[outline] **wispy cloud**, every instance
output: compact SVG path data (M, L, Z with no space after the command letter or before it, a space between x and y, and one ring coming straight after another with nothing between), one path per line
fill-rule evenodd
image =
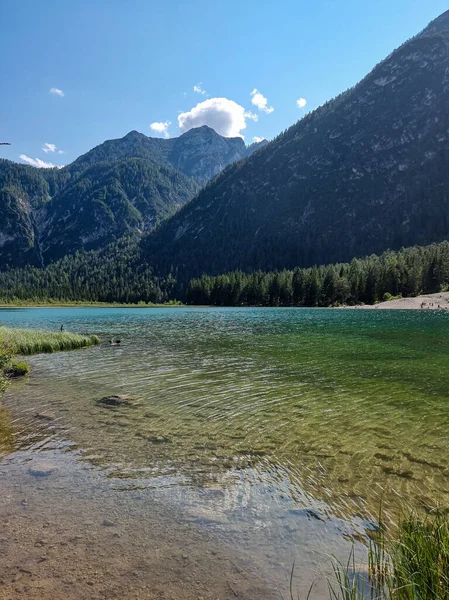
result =
M268 105L268 101L266 97L265 97L255 88L251 93L251 103L255 106L261 111L267 114L273 113L274 108Z
M301 109L305 107L307 104L307 100L304 98L300 98L296 101L297 106Z
M189 111L178 114L178 124L181 131L184 132L194 128L206 125L212 128L219 134L225 137L243 137L242 132L246 127L246 121L248 114L244 107L232 100L225 98L210 98L199 103Z
M57 148L55 144L47 143L46 142L42 148L43 152L47 153L52 152L52 153L56 152Z
M154 122L150 125L150 129L155 132L161 134L166 138L170 137L169 131L168 133L168 128L171 124L171 122L167 121L165 122Z
M64 150L58 149L56 145L51 143L45 143L42 148L43 153L56 153L60 155L64 154L65 152Z
M199 83L193 86L193 91L196 93L203 95L207 95L207 92L201 87L202 83L203 82L199 82Z
M42 168L63 168L58 166L48 162L42 161L41 159L37 158L32 158L24 154L21 154L19 158L25 162L35 167Z
M251 111L245 111L244 116L248 119L252 120L256 122L258 121L258 115L254 113Z
M50 87L49 93L56 95L60 97L64 97L65 96L64 92L60 89L53 87L51 89Z

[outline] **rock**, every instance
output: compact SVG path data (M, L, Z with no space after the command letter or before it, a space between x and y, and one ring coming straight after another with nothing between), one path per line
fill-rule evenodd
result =
M172 443L170 439L168 437L164 436L148 436L147 440L154 444L161 444L168 443Z
M115 523L109 520L105 519L102 524L105 527L114 527L115 525Z
M108 407L127 406L132 406L134 402L131 398L121 395L111 395L107 396L95 401L99 405Z
M35 418L46 421L52 421L55 419L55 415L53 413L45 411L41 412L39 412L35 414Z
M40 463L28 469L29 474L34 477L47 477L53 474L57 470L56 466L49 463Z

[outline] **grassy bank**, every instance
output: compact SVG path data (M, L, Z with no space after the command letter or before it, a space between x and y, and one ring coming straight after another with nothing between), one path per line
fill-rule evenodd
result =
M52 307L56 308L61 307L92 307L115 308L151 308L174 307L179 307L186 306L182 303L175 300L159 304L142 302L136 303L115 303L83 301L64 301L52 299L38 300L20 300L8 301L0 299L0 308L29 307Z
M20 329L0 327L0 337L3 347L8 349L14 354L29 355L39 353L49 353L68 350L78 349L99 344L99 339L96 335L88 336L65 332L58 332L44 331L29 329Z

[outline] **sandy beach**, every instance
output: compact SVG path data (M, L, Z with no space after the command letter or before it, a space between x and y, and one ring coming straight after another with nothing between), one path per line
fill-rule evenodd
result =
M449 292L440 292L438 293L422 295L416 297L404 298L383 302L373 305L361 305L354 307L348 307L348 308L371 309L380 309L423 310L449 310Z

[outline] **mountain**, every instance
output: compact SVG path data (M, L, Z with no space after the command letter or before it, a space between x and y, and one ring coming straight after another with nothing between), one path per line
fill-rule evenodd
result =
M154 227L159 221L171 215L193 197L200 188L198 183L167 164L161 165L149 159L137 158L125 158L115 161L94 163L83 169L72 169L71 165L63 169L39 169L0 160L0 268L28 265L42 266L76 250L99 248L124 235L139 234Z
M187 177L169 165L161 166L148 159L131 158L109 163L98 163L88 168L77 178L58 193L38 212L35 218L44 263L49 262L80 249L93 249L101 247L122 236L149 230L161 220L173 214L194 196L199 187L193 179Z
M239 160L251 154L265 144L266 140L246 147L242 138L228 138L221 136L208 126L203 126L192 129L178 137L166 139L148 137L136 131L132 131L121 139L109 140L98 146L76 160L70 167L72 173L99 162L112 162L123 158L134 157L148 159L162 165L174 167L186 176L195 178L202 185L231 163Z
M405 43L378 65L357 85L311 113L245 160L229 166L173 217L142 241L143 261L150 261L161 274L171 271L185 281L202 273L215 274L237 269L246 271L279 269L350 260L355 257L416 244L422 245L449 238L449 14L448 10L422 32Z
M207 126L189 131L178 138L168 139L150 138L134 130L121 139L104 142L62 169L40 169L0 159L0 268L30 264L41 266L77 250L100 248L123 235L140 234L151 229L162 220L170 216L196 195L202 185L232 161L239 160L258 149L263 143L246 147L241 138L224 138Z

